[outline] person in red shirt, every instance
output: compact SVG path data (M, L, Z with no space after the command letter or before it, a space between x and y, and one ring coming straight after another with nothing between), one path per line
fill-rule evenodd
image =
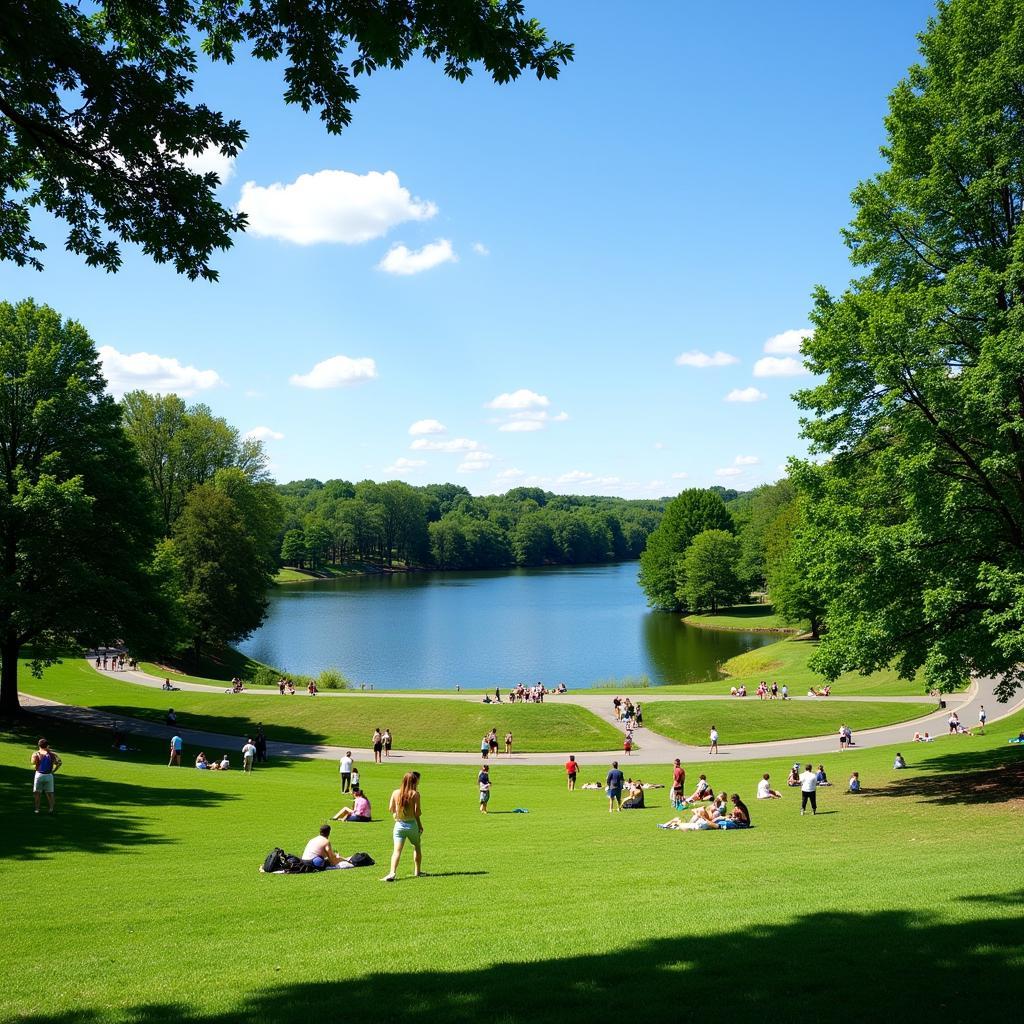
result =
M681 765L680 759L676 758L674 762L672 781L672 796L674 804L682 804L685 790L685 770Z
M575 789L576 780L579 766L574 755L570 755L565 767L567 774L567 784L569 792Z

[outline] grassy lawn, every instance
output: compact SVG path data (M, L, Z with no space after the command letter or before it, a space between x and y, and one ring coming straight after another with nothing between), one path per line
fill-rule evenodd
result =
M644 724L655 731L687 744L706 744L711 724L719 730L722 745L824 735L837 732L840 724L848 724L856 735L859 731L909 720L936 711L936 703L878 703L841 701L831 698L817 702L771 701L748 697L729 702L715 701L673 702L652 700L643 703Z
M190 674L180 666L162 665L150 662L139 662L139 670L160 678L169 678L176 681L183 681L218 684L236 677L248 679L263 665L232 648L227 648L219 651L206 653L201 659L196 672Z
M162 747L116 756L89 732L59 728L49 736L65 760L57 780L58 816L31 815L29 758L33 727L0 733L0 885L4 894L4 984L0 988L0 1019L52 1024L221 1024L333 1020L545 1022L684 1019L695 999L710 996L716 1014L731 1021L869 1019L882 1014L907 1023L1011 1018L1024 982L1024 870L1019 853L1023 749L1004 745L1024 720L990 727L988 737L943 737L926 750L903 748L911 769L891 772L892 749L859 751L827 764L837 782L856 767L868 791L853 798L837 787L820 792L818 817L799 817L795 794L764 804L748 800L762 770L783 781L785 759L713 765L711 783L747 797L756 827L746 832L671 833L653 827L669 816L664 790L652 792L650 809L609 816L601 792L567 792L559 769L494 767L490 816L477 812L475 768L423 767L425 879L411 880L407 853L396 885L381 884L391 846L389 822L336 826L334 839L343 854L365 849L377 860L376 868L296 877L260 876L255 868L275 844L296 852L340 804L333 762L291 762L245 775L165 768ZM395 765L367 766L362 777L377 815L399 776ZM604 764L584 768L584 778L604 775Z
M769 603L754 603L724 609L716 614L695 614L686 616L684 620L687 624L708 628L735 630L758 630L788 632L799 632L802 627L784 622L781 617L775 614L773 606Z
M252 733L256 723L262 720L269 739L291 742L368 746L375 727L390 728L398 749L466 751L479 749L480 738L494 726L502 739L509 728L515 736L515 749L522 751L600 750L621 746L621 733L585 709L567 704L486 705L464 701L377 697L322 697L182 692L169 693L100 675L80 661L69 661L46 670L41 680L33 679L24 668L21 687L30 694L101 709L111 713L162 722L169 705L175 708L180 726L241 736Z

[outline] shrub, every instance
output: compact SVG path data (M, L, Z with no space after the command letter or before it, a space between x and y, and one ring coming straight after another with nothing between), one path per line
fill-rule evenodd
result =
M351 683L339 670L331 668L320 672L317 680L317 684L320 689L337 690L347 690L351 688Z
M621 678L612 678L595 681L591 686L595 689L626 690L641 688L648 688L652 685L649 677L646 674L638 676L625 676Z
M256 686L275 687L281 675L278 671L268 666L260 665L251 676L250 683Z

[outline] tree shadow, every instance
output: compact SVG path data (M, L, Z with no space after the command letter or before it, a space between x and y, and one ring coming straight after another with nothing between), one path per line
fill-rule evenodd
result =
M966 895L959 897L960 901L974 903L989 903L1002 906L1015 906L1024 904L1024 888L1014 892L998 894L980 894Z
M862 795L871 798L910 797L941 805L986 804L1001 804L1024 801L1024 757L1019 749L997 748L984 750L964 750L933 757L911 767L914 773L894 780L886 787L871 790Z
M563 1024L566 1019L677 1021L697 1012L731 1021L869 1019L882 1016L906 1022L997 1019L1013 1013L1024 978L1022 935L1017 921L1005 917L954 923L920 913L889 910L876 913L815 913L780 924L709 935L697 931L651 940L601 954L493 964L468 970L436 971L426 961L421 969L255 989L228 1011L204 1014L185 1004L139 1004L116 1011L100 1007L20 1018L27 1024L87 1024L103 1019L145 1024L234 1024L238 1021L282 1022L336 1019L342 1007L347 1019L423 1023L486 1021ZM795 955L805 950L814 962L809 970Z
M235 795L173 786L136 785L99 779L77 773L59 773L56 780L57 814L46 814L46 800L43 796L40 815L34 815L31 789L32 769L0 765L0 859L26 860L50 857L69 852L110 853L122 855L132 849L175 842L158 829L152 829L144 816L133 812L146 807L208 807L236 799Z

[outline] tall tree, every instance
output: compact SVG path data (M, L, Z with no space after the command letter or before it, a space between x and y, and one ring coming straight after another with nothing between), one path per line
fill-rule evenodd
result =
M763 587L766 581L766 551L770 538L771 526L783 509L793 501L797 494L791 480L784 479L773 483L760 486L749 493L749 511L744 524L738 531L742 550L738 568L741 577L751 589Z
M748 592L738 572L741 549L740 541L732 533L722 530L705 530L695 537L683 556L681 581L677 588L677 599L691 611L708 610L716 614L720 607L732 605L745 597Z
M286 103L317 109L328 132L338 134L348 124L359 93L353 78L403 66L417 53L442 66L446 75L462 82L481 64L495 82L505 83L530 70L540 79L555 78L574 53L571 45L550 41L538 21L526 17L522 0L405 0L385 3L356 0L286 3L271 0L99 0L84 6L70 0L31 0L0 6L0 258L41 268L42 243L31 231L31 210L40 206L70 226L65 247L110 272L122 265L121 242L134 242L159 263L172 262L179 274L216 280L210 257L231 245L233 234L246 226L244 216L223 206L216 196L217 175L191 170L189 159L210 150L233 158L248 139L242 125L201 103L188 103L199 66L196 44L210 61L233 64L240 50L283 68Z
M11 714L18 709L17 661L25 644L32 644L34 657L46 661L64 644L118 639L131 642L155 636L161 616L161 596L149 564L158 532L157 519L136 453L122 430L120 409L107 394L94 345L81 324L61 318L53 309L25 300L16 305L0 302L0 612L0 712Z
M807 521L807 498L800 496L782 508L765 532L765 571L769 593L775 612L786 622L792 624L809 624L813 639L819 639L826 612L822 570L819 562L817 540Z
M678 610L683 606L678 594L682 556L697 534L709 529L733 532L732 519L719 494L712 490L689 489L682 492L668 504L660 524L649 536L641 560L639 579L647 597L648 603L655 607L668 610Z
M922 60L890 96L884 169L852 194L857 211L847 234L853 261L864 273L838 298L819 288L812 317L815 332L804 348L807 364L824 380L797 396L811 416L804 430L815 452L829 457L825 468L803 467L802 482L813 500L807 514L828 581L828 631L813 664L831 677L848 668L869 671L894 662L908 680L923 667L927 685L951 689L971 673L1001 674L1000 694L1005 698L1024 681L1024 235L1024 5L1012 0L948 0L920 37Z

